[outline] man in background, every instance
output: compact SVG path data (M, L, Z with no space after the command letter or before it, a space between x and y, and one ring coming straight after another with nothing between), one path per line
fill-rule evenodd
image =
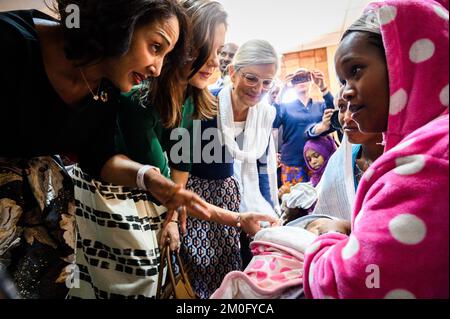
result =
M214 90L220 90L224 85L224 80L225 78L228 74L228 66L232 61L239 47L237 44L233 43L226 43L222 48L220 54L219 62L220 64L219 68L221 73L221 77L213 84L209 86L209 89L213 91Z

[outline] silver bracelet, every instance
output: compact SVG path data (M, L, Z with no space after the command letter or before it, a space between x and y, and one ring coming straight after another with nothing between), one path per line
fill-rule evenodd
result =
M241 228L241 216L239 213L237 217L236 226L237 228Z
M148 170L155 168L154 166L146 165L139 169L139 170L136 177L136 184L139 189L142 190L146 191L147 189L146 185L144 180L145 174Z

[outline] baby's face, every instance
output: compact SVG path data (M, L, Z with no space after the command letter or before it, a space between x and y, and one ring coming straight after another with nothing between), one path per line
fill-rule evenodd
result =
M320 154L311 149L306 152L306 159L309 165L315 170L317 170L321 168L324 163L324 157Z

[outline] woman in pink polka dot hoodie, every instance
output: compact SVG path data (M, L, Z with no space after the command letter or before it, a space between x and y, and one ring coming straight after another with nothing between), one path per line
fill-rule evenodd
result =
M314 298L449 298L449 118L448 114L449 94L449 24L448 1L414 0L387 0L370 4L363 18L353 25L344 36L335 57L337 73L344 87L343 97L347 100L353 117L363 132L384 132L385 152L367 171L359 187L353 213L350 236L346 235L345 222L320 220L314 227L320 235L305 253L304 284L306 297Z

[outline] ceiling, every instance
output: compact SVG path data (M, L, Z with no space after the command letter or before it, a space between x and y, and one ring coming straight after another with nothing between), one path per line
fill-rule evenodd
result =
M220 0L229 14L229 29L227 40L241 44L250 39L257 38L265 39L272 43L278 51L283 53L333 45L337 44L341 35L361 14L363 10L370 0Z
M33 8L48 12L49 12L45 4L45 0L0 0L0 11L4 11L22 9L28 9ZM51 0L46 2L51 3Z
M265 39L272 43L280 53L309 49L337 44L342 33L349 25L359 17L364 8L371 0L217 0L223 4L229 15L229 26L227 41L232 41L241 44L248 40L256 38ZM37 8L45 11L44 0L0 0L0 11L27 8Z

